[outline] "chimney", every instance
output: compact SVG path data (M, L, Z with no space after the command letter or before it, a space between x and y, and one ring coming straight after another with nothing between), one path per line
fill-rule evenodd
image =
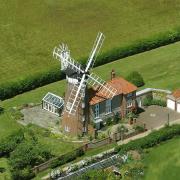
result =
M111 74L111 80L116 77L114 76L116 75L114 69L112 69Z

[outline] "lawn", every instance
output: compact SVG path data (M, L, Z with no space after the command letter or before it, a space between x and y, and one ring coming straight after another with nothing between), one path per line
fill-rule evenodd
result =
M145 155L144 163L147 167L147 169L145 171L145 180L175 180L180 178L180 170L179 172L180 166L180 155L179 151L180 143L180 137L173 139L158 146L153 148L147 155Z
M67 2L66 0L30 0L32 1L16 0L11 1L5 0L0 0L0 34L1 32L0 41L0 83L21 80L28 76L38 73L46 72L51 69L57 68L58 64L58 61L52 58L52 49L61 42L67 42L70 48L73 56L77 59L88 55L92 46L94 40L98 31L103 31L106 36L107 37L103 47L103 51L109 50L115 47L124 46L137 40L153 36L158 33L167 31L179 26L180 24L180 0L171 1L171 0L162 1L156 0L152 1L146 0L115 0L111 1L103 0L100 1L96 0L72 0Z

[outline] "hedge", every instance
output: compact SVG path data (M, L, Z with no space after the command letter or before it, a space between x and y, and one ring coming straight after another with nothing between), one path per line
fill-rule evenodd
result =
M119 59L139 53L146 51L176 42L180 40L180 27L175 29L164 33L160 33L150 38L140 40L128 45L123 47L115 48L102 54L98 56L96 62L95 61L95 66L99 66ZM40 74L37 74L24 79L17 82L13 82L2 84L0 86L0 99L3 100L9 98L10 98L16 95L33 89L62 79L66 77L65 76L58 68L56 68ZM80 59L79 61L83 64L85 64L87 57Z
M61 156L56 159L54 159L51 163L51 168L56 168L56 167L67 163L76 159L76 158L81 156L84 155L84 150L81 148L79 148L73 151L68 153Z
M176 136L179 136L180 134L180 125L171 125L173 126L168 126L161 129L157 131L155 131L151 133L147 136L140 139L134 140L129 142L129 143L118 146L115 149L115 151L120 153L121 154L126 152L130 150L141 149L149 148L154 146L160 143L169 139L171 139Z
M0 85L0 99L2 100L13 97L14 96L22 93L36 88L62 79L65 77L64 73L62 72L58 69L54 69L46 73L37 74L33 76L30 76L22 80L20 80L17 82L12 82Z

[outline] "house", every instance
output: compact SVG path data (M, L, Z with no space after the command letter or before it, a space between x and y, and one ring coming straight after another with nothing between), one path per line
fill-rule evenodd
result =
M167 107L170 109L177 111L179 114L180 112L180 89L176 90L172 93L173 94L167 95Z
M71 115L64 111L62 121L62 127L66 133L73 135L81 135L85 133L88 134L92 134L96 131L95 130L92 125L92 122L94 122L97 128L95 129L100 128L100 124L105 122L109 117L113 117L116 113L118 113L123 117L134 108L136 108L136 93L137 87L123 78L121 77L116 77L114 71L112 71L111 74L111 80L107 82L105 82L117 90L115 95L114 97L110 99L105 96L102 92L104 92L102 88L96 91L92 89L86 89L86 93L85 102L80 103L75 115ZM66 98L68 99L69 92L70 92L72 88L70 84L69 84L66 92L65 101L66 103Z
M101 122L102 124L107 118L112 117L116 114L118 113L121 117L123 117L134 108L136 107L136 93L137 87L123 78L121 77L115 77L115 73L113 70L111 73L111 80L107 82L110 85L116 89L116 94L112 99L108 99L103 93L102 95L102 90L95 92L94 93L92 89L91 91L91 95L89 100L90 110L90 116L91 120L93 120L96 125L96 127L99 127Z

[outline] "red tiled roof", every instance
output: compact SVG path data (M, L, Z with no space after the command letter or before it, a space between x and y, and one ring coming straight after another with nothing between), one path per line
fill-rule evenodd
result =
M176 99L180 98L180 89L176 90L172 93L172 94L175 99Z
M107 83L113 87L117 90L116 95L123 94L127 94L137 90L137 87L131 83L121 77L116 77L118 78L113 78L113 79L107 82ZM90 105L93 105L103 101L109 98L107 97L102 93L101 94L101 90L97 91L95 91L91 89L89 95L90 93L90 102L89 100Z

